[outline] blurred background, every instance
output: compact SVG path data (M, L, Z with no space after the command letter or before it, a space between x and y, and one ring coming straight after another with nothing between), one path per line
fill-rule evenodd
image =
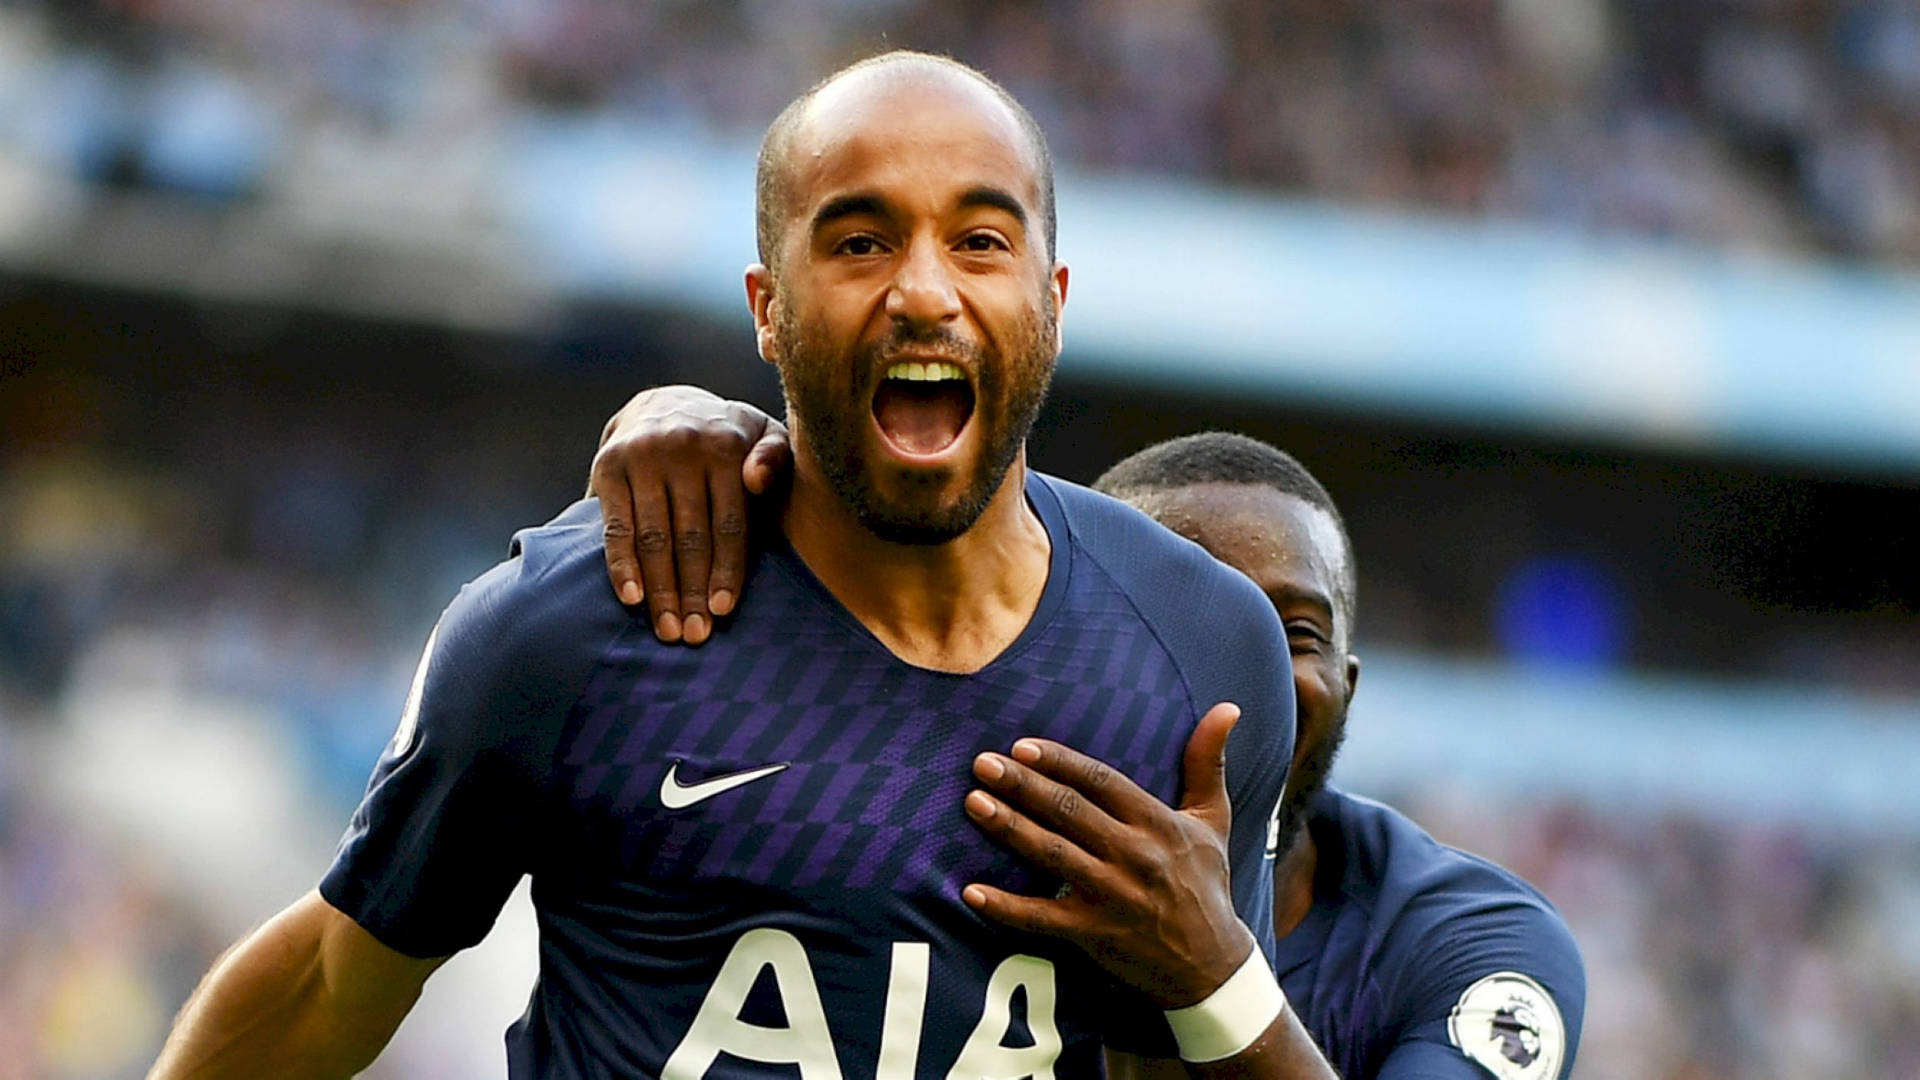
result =
M1359 557L1361 686L1337 783L1399 804L1443 839L1507 863L1552 896L1582 942L1591 981L1580 1080L1920 1077L1920 3L1915 0L711 0L0 0L0 1048L0 1079L141 1076L175 1011L220 948L314 884L394 722L426 631L456 589L579 493L602 421L634 389L684 379L777 407L777 384L754 357L739 276L752 257L751 163L759 132L786 100L841 63L893 45L945 50L1000 78L1041 120L1061 161L1061 254L1074 265L1065 361L1033 448L1041 467L1083 481L1145 443L1209 426L1241 429L1296 453L1344 507ZM524 894L488 942L441 973L371 1076L430 1079L502 1074L501 1030L522 1008L535 966Z

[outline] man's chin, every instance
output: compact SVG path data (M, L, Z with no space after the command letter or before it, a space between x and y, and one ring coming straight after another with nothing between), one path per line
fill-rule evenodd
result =
M932 546L946 543L962 535L972 527L984 510L984 501L964 498L958 500L874 499L862 499L854 508L863 525L881 540L896 544L914 546Z

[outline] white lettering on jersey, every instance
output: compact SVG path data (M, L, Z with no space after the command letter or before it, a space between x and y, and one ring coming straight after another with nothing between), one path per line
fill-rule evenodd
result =
M801 1080L840 1080L842 1075L815 980L804 947L791 933L773 928L757 928L742 935L729 953L687 1033L664 1066L660 1080L700 1080L722 1052L760 1063L799 1065ZM771 1028L745 1022L738 1016L762 969L771 968L788 1026Z
M923 942L897 942L892 946L891 963L879 1055L875 1075L877 1080L914 1080L924 1017L925 1003L928 989L931 946Z
M1054 1080L1053 1065L1063 1045L1054 1020L1055 991L1054 966L1049 960L1016 954L1001 962L989 979L982 1017L948 1074L948 1080L997 1080L1031 1076L1035 1080ZM1011 1047L1002 1045L1010 1029L1012 996L1021 987L1026 990L1027 1026L1034 1042L1031 1046Z
M760 928L744 933L731 949L688 1031L661 1071L661 1080L701 1080L722 1053L768 1064L798 1064L802 1080L841 1080L840 1067L808 956L798 939L784 930ZM1055 1019L1055 969L1051 961L1018 953L1003 960L988 979L979 1021L947 1075L947 1080L1051 1080L1063 1044ZM930 979L931 946L920 941L893 944L878 1060L873 1074L877 1080L912 1080L917 1067ZM766 968L771 968L788 1026L765 1028L739 1019L749 993ZM1024 989L1030 1046L1004 1046L1012 1028L1012 998Z

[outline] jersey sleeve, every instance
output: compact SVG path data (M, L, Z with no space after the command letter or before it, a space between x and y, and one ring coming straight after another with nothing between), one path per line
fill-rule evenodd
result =
M1584 1013L1585 975L1577 947L1563 922L1546 907L1518 903L1503 909L1469 914L1440 924L1424 938L1430 945L1406 969L1406 982L1398 994L1408 1003L1409 1021L1377 1074L1380 1080L1561 1080L1571 1076Z
M543 815L543 761L586 672L579 661L581 627L561 624L578 588L569 587L548 561L520 549L517 554L462 590L432 632L412 684L395 737L384 750L320 888L321 896L392 949L420 958L449 955L484 938L519 878L530 869L534 834Z

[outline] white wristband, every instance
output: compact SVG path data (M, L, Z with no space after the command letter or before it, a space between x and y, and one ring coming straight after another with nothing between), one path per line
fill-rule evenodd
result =
M1176 1041L1180 1058L1186 1062L1201 1063L1221 1060L1238 1054L1252 1044L1284 1010L1288 1002L1257 942L1242 966L1206 998L1190 1006L1164 1011Z

